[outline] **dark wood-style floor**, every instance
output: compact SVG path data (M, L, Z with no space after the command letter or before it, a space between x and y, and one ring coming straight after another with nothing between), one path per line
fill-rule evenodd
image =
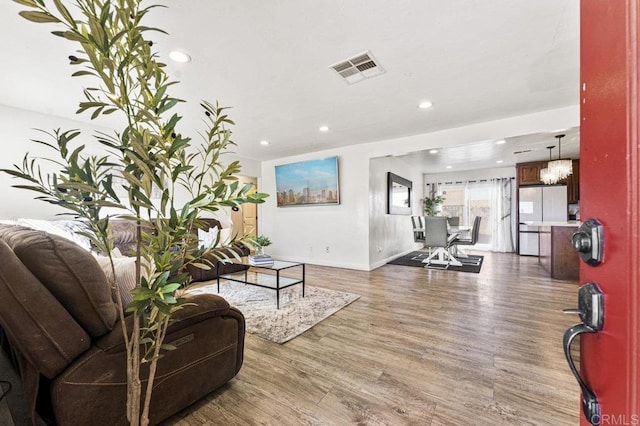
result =
M562 352L562 336L565 329L578 319L561 313L562 309L576 305L578 282L551 280L537 264L537 259L510 254L478 253L487 256L480 274L428 270L421 268L387 265L371 272L365 272L308 265L307 284L360 294L361 298L290 342L280 346L247 333L244 364L238 376L220 389L170 420L168 425L351 425L578 425L579 389L570 373Z

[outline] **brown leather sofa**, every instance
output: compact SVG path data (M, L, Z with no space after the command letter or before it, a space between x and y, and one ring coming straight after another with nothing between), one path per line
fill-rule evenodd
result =
M42 232L16 226L0 225L0 325L5 334L10 352L18 367L27 401L36 423L41 419L48 424L69 425L126 425L126 356L120 322L104 273L91 254L68 240ZM158 365L150 413L152 424L157 424L221 386L237 374L242 365L245 327L244 315L216 294L192 295L193 306L186 306L174 315L176 321L170 326L165 342L174 344L178 349L165 352ZM147 371L143 369L143 386Z
M206 258L212 265L211 269L204 269L196 267L192 265L187 265L187 271L191 276L194 282L208 281L216 279L219 273L222 275L243 271L248 268L247 266L235 264L231 262L222 262L218 263L218 259L235 259L234 253L241 257L249 255L250 251L247 247L239 243L235 243L230 246L218 248L212 251ZM115 220L111 222L111 235L115 246L125 255L133 255L135 251L136 231L134 222L125 220ZM210 218L199 219L198 226L202 229L207 230L214 228L222 229L221 223L218 220Z

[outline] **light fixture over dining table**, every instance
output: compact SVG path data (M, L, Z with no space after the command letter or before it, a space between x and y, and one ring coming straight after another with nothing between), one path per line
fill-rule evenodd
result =
M547 167L542 169L540 173L540 178L542 182L548 185L555 184L566 178L573 173L572 160L570 159L561 159L561 139L566 135L562 134L554 136L558 139L558 160L551 160L551 150L554 146L547 147L550 152L550 160L547 165Z

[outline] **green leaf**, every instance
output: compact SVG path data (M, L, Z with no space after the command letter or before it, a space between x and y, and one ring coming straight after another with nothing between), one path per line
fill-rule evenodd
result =
M31 0L12 0L16 3L21 4L27 6L33 7L37 7L37 5L35 1Z
M83 70L79 71L77 71L72 74L73 77L81 76L85 75L98 76L94 73L89 71Z
M65 38L71 41L76 41L82 43L83 43L87 42L87 38L78 33L74 31L64 31L62 35Z
M193 265L193 266L203 270L211 270L212 268L208 265L207 265L203 263L195 262L191 264Z
M182 286L178 283L173 283L171 284L165 285L162 289L162 293L172 293Z
M59 19L52 15L44 12L36 11L20 11L19 15L28 20L33 22L40 23L57 23L61 22Z
M161 349L168 351L169 351L177 349L177 347L173 345L169 344L162 344L161 347Z
M75 27L75 22L73 18L66 7L64 6L60 0L53 0L54 3L56 7L62 16L66 19L68 23Z
M164 302L167 304L176 304L177 302L177 301L173 295L169 294L164 294Z

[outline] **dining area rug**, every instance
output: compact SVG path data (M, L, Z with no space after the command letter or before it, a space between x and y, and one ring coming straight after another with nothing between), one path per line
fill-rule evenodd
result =
M460 272L479 273L481 269L484 257L485 256L474 255L470 255L466 258L462 257L456 257L462 264L462 266L455 266L451 265L446 267L442 265L434 265L426 266L421 262L429 256L429 252L425 251L415 251L395 259L386 264L419 267L427 267L425 268Z
M247 332L277 343L282 344L303 333L359 298L357 294L337 291L324 288L305 285L305 297L302 297L302 288L299 284L280 291L280 309L276 309L276 291L241 283L221 280L220 287L220 295L242 312L245 318ZM198 294L207 293L218 294L216 284L210 284L187 291L191 294Z

